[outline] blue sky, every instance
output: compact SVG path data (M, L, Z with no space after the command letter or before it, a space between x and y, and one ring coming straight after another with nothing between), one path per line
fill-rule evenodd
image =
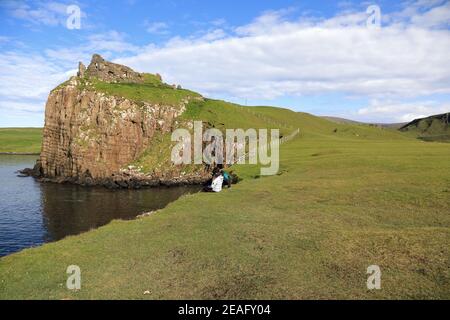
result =
M372 122L395 122L408 121L421 116L450 111L450 5L448 1L434 0L360 2L356 1L194 1L155 1L133 0L99 1L14 1L2 0L0 4L0 99L0 127L25 126L43 126L45 102L51 89L74 74L78 60L88 64L92 53L99 53L108 59L131 66L138 71L160 73L166 82L180 84L212 98L218 98L249 105L274 105L321 115L331 115ZM67 8L72 4L81 9L80 29L67 29ZM380 10L380 26L368 25L368 19L374 18L373 11L366 12L367 8L375 4Z

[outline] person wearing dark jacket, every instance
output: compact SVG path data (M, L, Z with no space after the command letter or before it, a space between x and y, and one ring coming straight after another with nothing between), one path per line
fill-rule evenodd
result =
M223 186L228 186L228 188L231 188L232 178L230 174L229 173L222 169L221 171L220 171L223 177Z

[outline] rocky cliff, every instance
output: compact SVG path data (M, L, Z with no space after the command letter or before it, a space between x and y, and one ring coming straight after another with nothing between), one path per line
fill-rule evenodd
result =
M78 75L54 89L50 94L46 103L42 150L35 171L42 179L60 182L71 182L83 184L101 184L111 187L138 187L142 185L181 183L192 183L203 181L207 175L198 172L180 179L180 170L171 169L143 173L129 165L148 149L154 137L170 133L177 121L177 117L183 113L188 102L193 99L202 100L201 96L186 90L181 90L163 83L159 75L138 73L127 67L106 61L98 55L94 55L91 62L87 68L80 62Z

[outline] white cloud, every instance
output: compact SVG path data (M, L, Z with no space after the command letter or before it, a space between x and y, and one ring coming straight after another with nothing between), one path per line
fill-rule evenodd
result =
M411 22L415 25L423 26L428 27L445 27L450 25L450 3L447 3L441 6L433 8L427 12L423 14L417 14L411 17Z
M77 61L89 62L93 53L97 52L110 59L113 55L138 52L139 48L126 41L126 35L115 31L111 31L106 33L89 35L84 44L68 48L45 49L43 54L18 49L0 52L1 71L0 76L0 109L18 112L43 112L46 100L50 91L60 83L66 80L71 76L76 74ZM5 37L4 42L11 40ZM3 41L3 36L0 41Z
M19 101L13 100L4 99L0 100L0 109L7 110L14 110L15 112L34 113L42 113L43 109L43 101L41 100L30 100L26 101L26 100Z
M195 40L196 40L199 42L209 42L217 40L226 38L229 35L222 29L213 29L208 31Z
M89 62L93 53L98 52L110 59L113 55L136 52L140 48L127 42L125 34L115 31L111 31L106 33L89 35L84 44L68 48L46 49L43 54L21 50L13 50L1 52L0 57L1 68L0 79L0 109L13 110L21 112L43 112L46 100L50 91L60 83L66 80L71 76L76 74L77 61Z
M411 97L439 93L450 93L450 39L450 32L446 29L429 29L425 27L388 25L378 30L367 29L365 23L365 13L348 13L328 19L313 20L303 18L297 21L286 21L282 12L269 12L249 24L236 28L236 35L220 34L221 37L174 38L161 47L154 47L139 54L117 60L138 70L161 73L168 80L210 95L223 95L241 98L261 98L270 99L287 95L302 95L341 92L352 95L385 98Z
M391 101L380 101L375 99L370 101L369 106L359 109L357 113L360 119L365 119L374 122L379 120L383 122L385 118L395 122L408 122L418 118L420 118L435 114L449 112L450 108L450 103L442 103L430 100L428 101L405 102Z
M65 25L68 15L66 11L69 4L53 1L37 1L33 2L17 1L3 1L2 5L9 13L12 17L29 22L34 25L43 25L50 26Z
M88 45L84 46L84 50L92 52L96 50L99 51L106 51L118 53L129 52L138 52L139 47L132 44L126 41L126 34L122 33L113 30L106 33L99 34L95 34L88 37Z
M2 61L2 71L0 74L0 96L16 99L41 99L46 97L55 84L67 79L66 70L52 63L42 56L34 54L18 54L15 52L0 53L0 61Z
M78 61L89 61L93 53L101 53L106 58L110 58L114 55L121 54L130 54L139 52L141 48L132 44L126 40L127 36L123 33L118 32L114 30L105 33L95 34L88 36L85 43L80 45L74 45L73 47L69 48L46 49L45 54L51 59L65 62L69 65L74 65Z
M442 0L420 0L416 1L410 1L405 3L403 10L382 16L384 20L389 23L403 26L408 25L429 28L437 28L448 27L450 24L450 3Z
M168 27L169 27L167 23L163 22L147 22L145 23L146 31L153 34L168 34L169 32Z
M46 99L50 91L58 84L68 79L68 77L75 72L69 71L63 67L51 62L45 57L37 54L10 52L0 53L0 60L2 64L0 76L0 109L16 112L25 112L42 113L44 109Z
M211 23L212 25L217 27L224 26L226 24L226 20L224 18L220 18L218 19L212 20Z

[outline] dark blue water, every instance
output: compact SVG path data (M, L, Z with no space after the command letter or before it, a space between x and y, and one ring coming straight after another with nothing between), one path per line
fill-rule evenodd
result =
M16 171L34 165L37 156L0 155L0 257L26 248L61 239L68 235L78 234L106 224L114 219L132 219L141 213L162 208L182 195L188 193L198 192L199 187L193 186L187 187L159 188L135 190L110 190L100 187L88 188L72 185L65 185L49 183L40 183L29 177L18 177Z

